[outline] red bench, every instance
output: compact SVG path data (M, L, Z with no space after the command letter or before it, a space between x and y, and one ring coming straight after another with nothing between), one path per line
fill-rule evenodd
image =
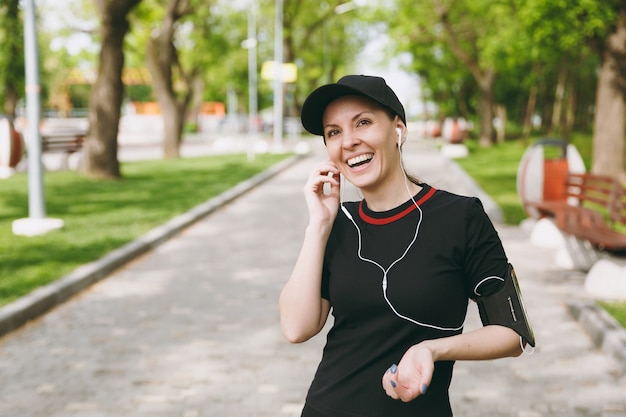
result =
M569 174L566 181L564 200L560 201L546 201L526 204L537 210L541 216L553 218L557 227L564 233L589 242L598 249L617 254L626 254L626 188L616 180L610 177L587 173L583 174Z

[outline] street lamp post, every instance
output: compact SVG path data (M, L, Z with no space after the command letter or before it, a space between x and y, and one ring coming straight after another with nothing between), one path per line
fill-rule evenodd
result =
M29 218L15 220L12 225L13 234L32 236L44 234L50 231L63 227L63 221L59 219L52 219L46 218L43 182L43 168L41 158L41 138L39 130L40 117L40 93L37 36L34 0L24 0L24 36L26 88L27 120L26 138L28 145L28 158L27 162L28 172Z
M38 127L40 120L40 86L39 82L38 53L35 9L34 0L26 0L24 4L24 33L25 49L26 93L27 115L28 167L29 201L29 218L45 218L45 210L41 156L41 139Z

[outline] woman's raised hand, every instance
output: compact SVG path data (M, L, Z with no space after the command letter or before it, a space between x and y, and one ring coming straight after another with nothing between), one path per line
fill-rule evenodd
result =
M335 165L328 161L326 161L313 168L304 187L304 192L311 223L326 224L332 224L337 214L340 202L340 176L339 171ZM325 184L329 184L329 191L325 191Z

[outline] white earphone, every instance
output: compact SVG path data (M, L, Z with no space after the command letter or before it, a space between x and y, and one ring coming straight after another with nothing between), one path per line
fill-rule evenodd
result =
M419 217L413 238L401 255L386 268L374 260L369 258L364 257L361 253L362 249L362 237L360 228L355 220L346 207L342 204L339 205L344 214L350 221L356 229L358 242L357 255L360 260L373 265L380 269L383 275L381 284L383 296L386 302L395 315L400 318L422 327L426 327L444 331L457 331L463 328L463 324L457 327L445 327L418 321L400 313L393 305L387 294L388 280L388 274L393 267L399 262L403 260L417 239L422 221L424 216L422 210L415 200L409 189L407 178L405 176L405 186L409 197L412 201L419 213ZM398 149L401 153L402 137L402 128L396 128L398 139ZM402 168L402 161L400 157L400 164Z
M388 281L388 274L395 265L404 259L415 242L418 236L423 217L423 212L411 194L409 193L414 204L420 214L412 241L408 245L402 254L386 268L373 259L367 258L362 255L362 236L360 228L355 220L342 203L341 209L346 216L354 226L356 230L358 243L357 256L361 261L374 265L382 271L382 280L381 284L383 297L390 308L395 315L400 318L422 327L426 327L444 331L457 331L463 328L463 324L457 327L445 327L419 321L402 314L396 309L387 295Z

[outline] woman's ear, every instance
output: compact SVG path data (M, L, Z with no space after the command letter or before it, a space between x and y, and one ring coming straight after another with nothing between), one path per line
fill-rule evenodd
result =
M396 125L397 139L397 143L399 147L402 146L406 129L406 127L402 121L396 116Z

